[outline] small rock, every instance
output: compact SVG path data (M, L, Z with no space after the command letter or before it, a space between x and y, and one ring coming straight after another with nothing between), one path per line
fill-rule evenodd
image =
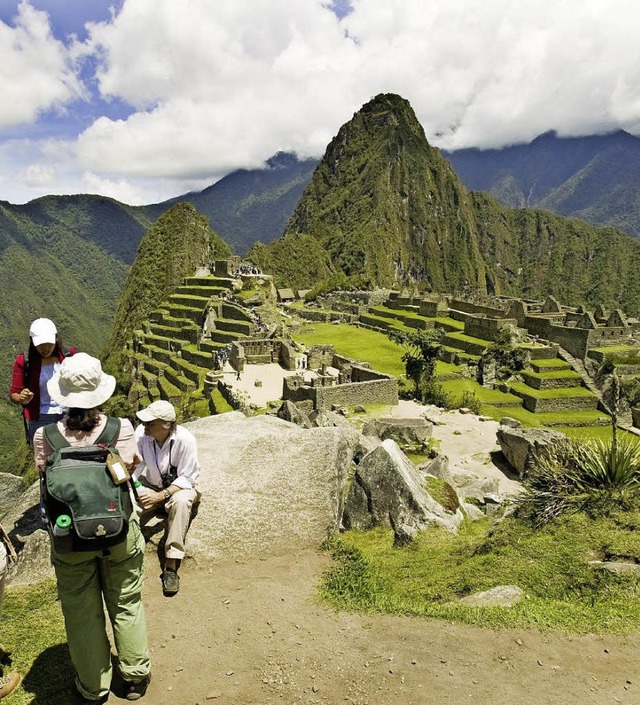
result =
M209 700L220 698L222 696L222 692L218 690L214 690L216 691L211 691L208 695L207 693L206 699Z

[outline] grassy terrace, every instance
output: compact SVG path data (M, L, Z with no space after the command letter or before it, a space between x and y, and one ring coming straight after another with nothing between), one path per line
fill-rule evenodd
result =
M536 370L540 371L540 369L549 369L553 368L562 369L570 369L570 365L565 361L558 358L553 358L549 359L535 359L530 361L530 365Z
M475 345L484 347L488 347L491 345L491 341L484 340L473 337L465 334L461 332L449 333L446 339L450 340L458 340L462 342L466 342Z
M591 391L583 387L577 387L559 388L544 390L539 390L522 383L515 382L510 384L511 390L533 397L543 399L573 398L582 397L593 397L594 395Z
M581 379L580 375L572 369L561 369L557 370L538 372L526 371L526 374L537 379Z

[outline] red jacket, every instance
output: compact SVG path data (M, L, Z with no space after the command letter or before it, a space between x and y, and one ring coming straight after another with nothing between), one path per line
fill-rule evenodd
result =
M20 393L25 387L30 389L34 394L34 396L27 406L23 406L23 412L25 419L32 420L38 420L40 411L40 386L39 382L41 367L41 356L37 353L27 367L24 353L20 353L14 362L13 368L11 385L9 394ZM72 347L62 351L58 350L58 358L61 362L66 357L74 354L78 351Z

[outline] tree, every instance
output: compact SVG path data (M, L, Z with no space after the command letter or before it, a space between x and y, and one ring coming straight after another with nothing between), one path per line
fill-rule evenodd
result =
M420 401L424 401L428 389L433 380L436 364L442 349L441 339L445 333L440 329L433 328L428 330L423 330L412 333L397 331L389 332L388 337L402 346L405 351L402 357L405 367L406 376L413 382L416 396Z

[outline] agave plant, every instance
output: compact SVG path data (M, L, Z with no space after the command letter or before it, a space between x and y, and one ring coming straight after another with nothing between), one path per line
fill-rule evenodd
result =
M640 444L634 440L629 440L624 438L617 438L617 442L596 440L577 447L576 451L575 466L568 474L570 480L579 491L600 490L635 490L640 489Z
M518 501L520 515L526 517L536 526L544 525L564 513L579 511L596 511L604 513L621 507L640 496L640 444L632 439L618 438L616 443L613 438L607 442L595 441L584 443L568 440L545 452L525 480L524 490Z

